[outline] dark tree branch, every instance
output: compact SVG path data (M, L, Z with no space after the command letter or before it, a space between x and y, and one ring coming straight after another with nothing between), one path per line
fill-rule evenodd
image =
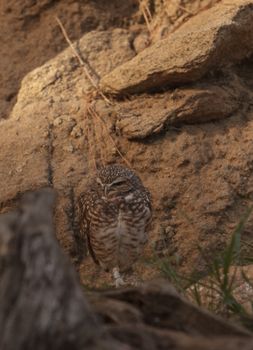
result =
M9 350L16 350L23 349L28 350L71 349L98 348L98 340L103 338L102 327L97 320L86 302L75 272L61 251L53 231L53 208L54 196L51 190L48 189L26 195L21 209L15 213L1 215L0 221L0 349Z

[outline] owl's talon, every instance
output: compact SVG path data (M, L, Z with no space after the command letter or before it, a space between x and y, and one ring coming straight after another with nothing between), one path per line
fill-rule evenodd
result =
M113 276L113 277L115 280L115 284L116 288L120 288L119 287L124 285L125 284L119 272L119 269L117 268L113 268L112 272Z
M116 279L115 282L115 287L118 288L125 285L125 284L124 280L120 277Z

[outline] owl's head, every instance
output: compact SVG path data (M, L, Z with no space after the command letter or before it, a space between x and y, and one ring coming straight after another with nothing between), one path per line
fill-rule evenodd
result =
M103 167L98 173L96 180L101 187L105 197L109 199L119 197L124 197L130 194L139 188L143 188L142 182L138 176L131 170L127 168L120 165L108 165L110 166Z

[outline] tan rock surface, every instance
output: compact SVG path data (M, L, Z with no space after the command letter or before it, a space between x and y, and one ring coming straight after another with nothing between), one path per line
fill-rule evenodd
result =
M200 85L196 84L191 87L180 88L173 91L150 95L146 94L135 96L128 100L118 103L116 107L112 107L117 115L116 127L123 135L129 139L143 139L149 136L157 134L169 127L185 124L205 123L210 121L219 120L230 116L240 108L244 102L247 105L252 97L249 91L239 81L225 78L219 82L207 83Z
M1 44L0 49L0 79L1 83L0 88L0 119L4 118L8 118L10 112L16 101L16 96L20 87L21 81L27 73L46 62L68 46L56 21L55 16L59 17L72 41L79 39L86 33L92 30L98 29L103 30L113 27L127 27L131 17L138 9L134 0L125 1L117 0L112 0L107 2L84 0L63 0L59 1L49 0L42 0L38 1L28 0L24 1L8 0L1 0L0 9L0 40Z
M34 119L32 127L30 118L26 115L21 119L19 115L15 120L9 120L1 125L1 141L2 143L0 161L0 181L1 185L0 196L2 205L15 197L24 191L30 189L35 189L49 184L49 176L50 144L48 122L46 118L38 118L39 113L33 108L29 110Z
M148 89L160 89L165 85L172 86L192 82L202 77L211 70L216 70L221 67L237 62L250 55L253 51L253 5L251 1L237 0L232 3L224 1L220 3L208 10L200 13L191 19L167 38L159 41L139 54L132 60L117 68L101 80L100 86L106 92L115 94L144 92Z

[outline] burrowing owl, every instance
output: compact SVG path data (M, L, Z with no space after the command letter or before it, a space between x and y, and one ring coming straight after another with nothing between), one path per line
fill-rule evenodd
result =
M147 229L151 220L151 200L149 191L143 185L139 177L131 170L125 167L118 165L109 165L99 170L89 183L85 192L80 197L78 203L81 234L87 236L88 248L94 261L107 271L111 271L115 280L116 287L124 283L119 273L128 271L139 257L147 240Z

